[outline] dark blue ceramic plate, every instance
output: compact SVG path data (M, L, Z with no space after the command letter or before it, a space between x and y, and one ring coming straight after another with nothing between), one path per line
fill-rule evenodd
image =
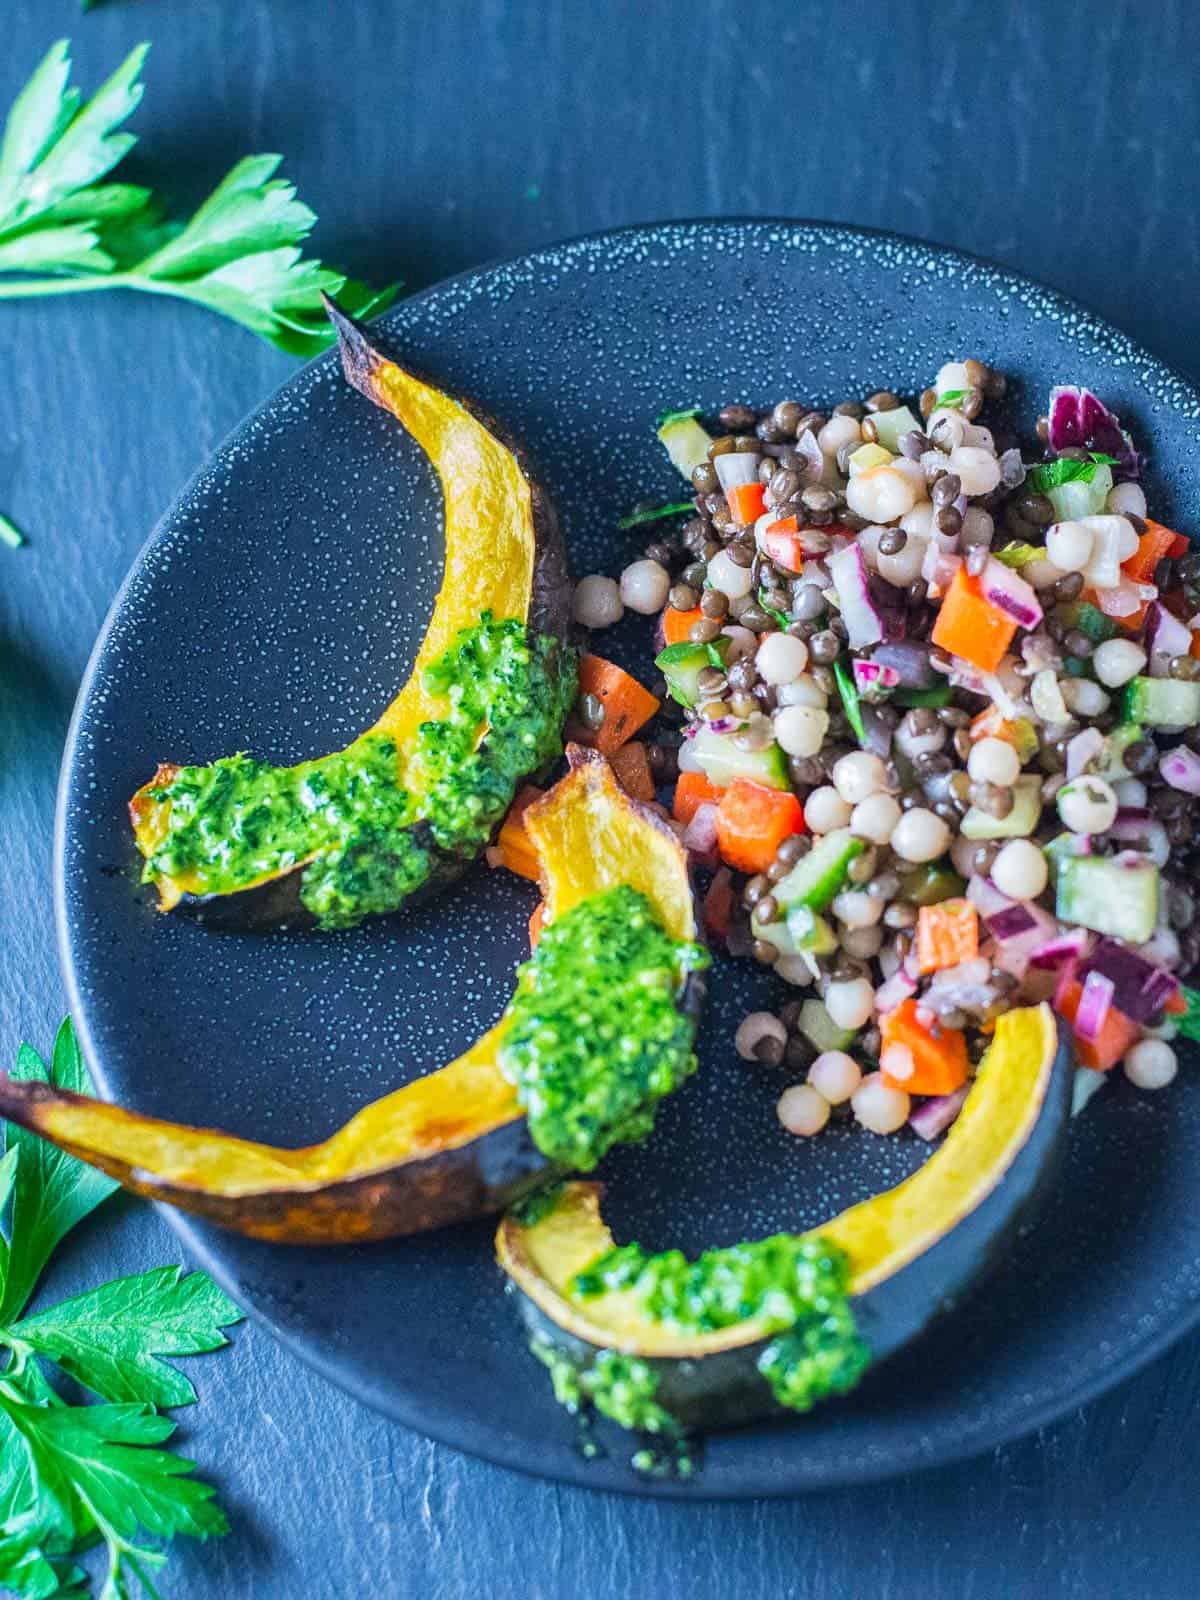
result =
M226 936L155 913L138 883L125 801L162 758L204 761L241 748L283 762L339 747L373 719L405 676L431 607L440 569L439 505L429 466L392 421L349 390L330 356L304 370L233 436L156 530L115 603L82 689L65 761L59 819L58 911L64 964L86 1052L104 1092L149 1112L289 1145L321 1138L366 1101L452 1057L496 1018L524 953L533 887L480 866L458 891L415 912L336 936ZM1188 1070L1168 1093L1141 1097L1115 1080L1074 1127L1069 1165L1044 1220L982 1294L910 1357L815 1416L715 1437L696 1485L637 1481L619 1436L606 1459L586 1463L523 1340L492 1260L489 1222L389 1246L313 1252L270 1248L171 1217L208 1268L291 1348L369 1404L442 1441L510 1466L579 1484L662 1495L759 1496L875 1478L970 1455L1035 1427L1118 1381L1198 1320L1200 1288L1195 1202L1200 1186L1200 1081ZM1196 390L1109 327L1040 286L948 250L846 228L752 221L647 227L586 239L453 280L403 303L378 326L381 342L484 403L529 444L561 509L576 572L618 569L643 542L614 523L638 498L680 490L652 431L662 408L791 397L820 404L886 387L917 393L945 358L976 354L1014 376L1014 411L1029 431L1052 382L1085 382L1116 407L1151 454L1151 507L1177 527L1200 521ZM923 1154L914 1142L834 1132L813 1143L790 1140L774 1120L779 1077L746 1069L731 1049L738 1014L773 991L762 973L719 969L697 1076L664 1110L652 1142L607 1164L617 1234L690 1248L812 1223L907 1173ZM644 666L646 634L629 623L605 644Z

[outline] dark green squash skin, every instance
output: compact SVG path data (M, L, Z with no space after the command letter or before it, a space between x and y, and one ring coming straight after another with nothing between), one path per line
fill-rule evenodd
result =
M529 639L548 636L561 642L564 671L571 659L568 644L572 634L572 583L556 511L525 450L504 427L468 397L442 387L416 369L405 366L413 375L451 395L514 456L530 490L535 546L527 629ZM190 916L214 931L247 932L316 929L319 920L301 903L304 863L274 877L237 891L202 894L183 893L171 910ZM330 298L324 297L328 315L336 331L344 375L350 384L378 405L372 379L388 358L371 344L364 326L345 314ZM405 905L414 905L441 892L465 872L480 853L475 848L452 852L435 844L428 823L419 820L407 831L413 843L428 851L433 866L420 888L406 898ZM533 782L544 774L531 771L526 777Z
M859 1332L870 1349L872 1369L904 1349L967 1296L1005 1256L1016 1236L1032 1222L1054 1181L1070 1121L1074 1060L1069 1040L1061 1040L1038 1122L1000 1183L979 1206L922 1255L851 1302ZM697 1358L643 1358L658 1380L655 1400L686 1429L716 1429L796 1415L776 1402L757 1365L768 1339ZM579 1365L587 1365L599 1348L560 1327L508 1280L506 1288L517 1297L520 1314L531 1337L546 1344Z

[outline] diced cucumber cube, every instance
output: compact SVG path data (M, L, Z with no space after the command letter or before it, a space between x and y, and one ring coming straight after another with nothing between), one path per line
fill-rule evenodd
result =
M773 946L780 955L794 955L798 953L797 946L786 921L781 918L769 923L761 923L752 915L751 928L755 938Z
M1041 791L1041 779L1031 774L1017 778L1013 788L1014 801L1010 813L1001 819L973 806L966 812L961 825L961 832L965 837L975 840L1027 837L1034 832L1040 818L1042 806Z
M1126 685L1123 706L1123 720L1161 728L1186 728L1200 723L1200 682L1167 678L1154 678L1144 676L1135 678Z
M878 442L894 455L900 452L900 439L904 434L921 428L921 423L913 415L907 406L899 406L891 410L875 412L871 418Z
M819 1052L834 1050L846 1050L854 1041L855 1031L837 1027L823 1003L815 999L809 999L802 1004L799 1019L799 1029Z
M1057 521L1075 520L1104 512L1108 495L1112 487L1111 469L1105 464L1097 464L1089 479L1075 479L1047 490L1046 494L1054 507Z
M838 947L837 935L828 921L805 904L797 904L787 912L787 927L796 951L818 957L832 954Z
M690 743L691 753L698 767L715 786L725 788L737 778L744 778L768 787L784 790L790 788L787 759L783 751L775 742L760 750L749 751L741 749L734 743L734 733L717 733L708 728L702 728Z
M1157 924L1159 872L1153 864L1136 858L1063 857L1059 861L1056 898L1056 914L1061 919L1139 945L1151 938Z
M671 697L686 707L694 707L698 700L698 676L709 666L723 666L733 642L728 637L722 636L708 644L687 641L682 641L664 648L656 658L656 665L666 680Z
M1090 851L1090 841L1086 836L1064 831L1048 841L1042 848L1048 863L1051 878L1056 882L1064 860L1076 858Z
M866 849L864 842L850 833L848 829L840 829L825 835L816 841L810 850L773 889L772 893L777 902L790 912L793 907L804 906L814 913L825 910L845 884L850 863Z
M712 438L696 419L694 415L680 414L666 418L656 431L670 458L683 477L690 482L693 470L707 461L709 448L713 442Z

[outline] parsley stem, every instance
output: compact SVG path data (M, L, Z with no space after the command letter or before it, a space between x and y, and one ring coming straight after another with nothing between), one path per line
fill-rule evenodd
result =
M126 287L141 286L141 281L128 274L106 274L97 276L30 278L0 281L0 299L14 299L84 292L121 286Z

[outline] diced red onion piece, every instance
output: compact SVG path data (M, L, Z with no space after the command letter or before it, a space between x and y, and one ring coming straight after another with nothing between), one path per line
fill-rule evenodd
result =
M854 658L852 666L856 685L861 693L881 692L896 687L900 681L899 673L892 667L885 663L872 659Z
M989 556L981 577L982 592L988 601L1023 628L1032 629L1042 621L1043 609L1032 586L1013 569Z
M1037 926L1036 920L1030 909L1022 903L1016 903L984 918L989 931L998 942L1004 943L1024 935Z
M901 966L897 971L880 986L876 992L875 1000L877 1013L881 1015L893 1010L905 1000L915 994L917 989L917 981Z
M1128 433L1120 427L1119 418L1088 389L1071 386L1054 386L1050 395L1048 441L1051 450L1057 453L1071 446L1083 446L1117 458L1113 469L1114 482L1139 477L1139 456Z
M1178 987L1178 982L1168 970L1142 953L1114 939L1106 937L1101 939L1079 969L1081 973L1102 975L1113 987L1113 1004L1135 1022L1146 1024L1156 1018Z
M1030 956L1029 965L1040 970L1051 970L1069 961L1079 961L1086 955L1091 938L1089 931L1079 927L1072 927L1055 935L1037 948Z
M744 452L729 452L715 457L713 463L721 489L726 495L734 488L757 481L760 456L756 452L742 451Z
M947 1130L957 1118L967 1097L968 1087L964 1086L948 1095L929 1098L913 1111L909 1119L909 1124L917 1135L927 1142L931 1142Z
M999 891L989 879L981 875L975 874L968 879L966 897L975 905L981 916L985 918L1017 903Z
M1092 970L1086 976L1073 1024L1073 1029L1078 1038L1087 1043L1094 1043L1102 1030L1113 1002L1114 986L1113 981L1097 970Z
M880 642L884 638L883 620L870 598L867 571L862 553L856 544L851 544L829 558L828 564L851 647L857 649Z
M1021 981L1025 977L1033 953L1058 932L1058 925L1050 915L1032 902L1016 902L1009 908L993 914L982 913L985 924L996 943L995 964Z
M683 836L684 847L691 853L699 857L708 858L716 853L718 840L717 827L717 805L710 803L705 803L698 806L687 826Z
M1190 629L1165 606L1156 601L1151 606L1147 616L1147 637L1149 653L1148 675L1162 677L1167 676L1171 659L1179 655L1187 656L1191 650L1192 636Z
M1193 795L1200 795L1200 755L1183 744L1161 754L1158 765L1160 773L1166 783L1174 789Z
M1053 1004L1056 1010L1061 1011L1067 992L1075 982L1078 970L1078 961L1069 958L1060 968L1058 980L1054 991Z

